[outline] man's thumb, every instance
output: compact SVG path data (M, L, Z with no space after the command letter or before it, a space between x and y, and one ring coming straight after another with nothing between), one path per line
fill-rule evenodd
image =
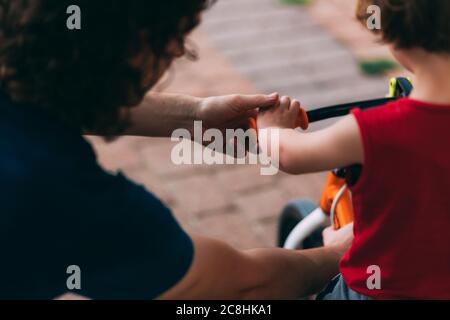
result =
M249 110L257 108L261 108L273 106L279 101L279 96L278 92L270 95L251 95L241 96L241 101L243 105L244 108Z

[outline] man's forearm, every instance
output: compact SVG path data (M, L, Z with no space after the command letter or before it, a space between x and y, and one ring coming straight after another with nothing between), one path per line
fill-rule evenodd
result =
M336 247L326 247L317 249L302 251L294 251L267 249L269 250L254 250L247 253L260 264L265 272L260 275L265 278L261 280L262 286L256 287L248 292L248 299L254 299L266 298L287 299L300 298L309 295L317 293L324 288L331 279L339 273L338 267L343 251Z
M138 107L131 109L131 125L124 134L128 135L154 137L170 137L174 130L183 128L192 132L193 125L195 120L199 120L197 117L202 99L184 95L156 93L149 93Z
M220 299L297 299L320 291L338 272L338 265L342 255L346 249L345 244L305 251L293 251L282 249L260 249L245 251L239 251L221 241L192 234L195 255L190 269L186 276L173 288L159 298L164 299Z

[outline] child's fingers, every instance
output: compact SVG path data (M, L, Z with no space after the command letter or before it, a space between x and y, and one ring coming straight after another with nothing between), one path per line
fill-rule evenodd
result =
M296 100L292 100L291 105L290 103L289 113L289 117L291 117L293 119L298 119L300 114L300 108L301 110L300 102L299 102Z
M297 120L297 125L295 126L299 127L304 130L307 130L309 126L309 122L307 113L303 107L302 107L300 102L296 100L294 100L292 104L295 106L293 107L296 111L296 115L295 116Z
M291 103L290 110L293 110L291 111L297 114L300 112L301 105L299 101L294 99Z
M282 110L283 111L288 111L290 109L291 101L290 97L286 96L283 96L281 99L280 103L280 107Z
M293 100L291 103L290 112L290 116L295 119L297 119L296 126L301 128L304 130L308 129L309 124L306 112L305 111L301 106L301 103L297 100Z

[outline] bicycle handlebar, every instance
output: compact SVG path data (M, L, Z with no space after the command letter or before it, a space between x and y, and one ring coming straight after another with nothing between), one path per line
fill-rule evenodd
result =
M342 104L317 109L306 112L302 107L298 121L298 126L304 130L308 129L309 124L332 118L348 115L352 109L357 108L364 110L384 105L390 102L392 102L402 97L408 97L413 89L411 82L408 78L399 77L391 79L389 97L370 100L366 100ZM251 118L249 121L249 127L257 130L256 118Z
M367 100L348 103L317 109L307 112L308 119L310 123L318 122L324 120L332 118L344 116L350 113L351 109L358 108L364 110L380 106L393 101L397 100L399 98L381 98L379 99Z

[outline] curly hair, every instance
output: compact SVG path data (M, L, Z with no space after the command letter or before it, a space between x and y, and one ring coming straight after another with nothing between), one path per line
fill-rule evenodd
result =
M141 101L149 87L143 86L143 79L153 77L152 86L156 83L160 75L158 69L159 62L165 59L170 62L174 57L167 50L170 43L175 41L184 47L185 36L198 24L201 12L209 6L211 1L207 0L111 0L104 1L93 0L0 0L0 89L18 104L30 104L49 111L66 123L86 131L97 132L111 136L122 133L128 124L127 111ZM82 29L72 31L65 26L69 16L66 11L70 5L78 5L81 10ZM132 59L140 56L147 49L152 58L152 68L131 63Z
M372 30L381 35L384 42L392 44L401 49L422 48L429 52L438 53L450 53L450 0L359 0L356 14L358 19L365 25L368 18L367 8L371 5L377 5L381 10L381 16L382 30Z

